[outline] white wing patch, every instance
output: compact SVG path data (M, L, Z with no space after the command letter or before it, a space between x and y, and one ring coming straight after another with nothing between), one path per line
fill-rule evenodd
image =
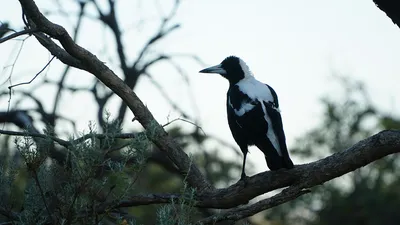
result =
M269 116L268 115L265 104L262 102L259 103L261 104L264 114L264 119L267 121L268 125L267 137L271 142L274 147L277 151L280 156L282 156L282 154L280 146L279 141L274 131L272 126L272 122Z
M247 112L251 110L255 107L255 105L248 102L242 103L238 110L234 108L230 100L230 97L228 100L230 106L234 111L237 116L242 116Z

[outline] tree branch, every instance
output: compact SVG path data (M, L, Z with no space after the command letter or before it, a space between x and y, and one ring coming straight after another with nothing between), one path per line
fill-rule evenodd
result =
M236 221L253 215L257 213L265 210L279 205L292 200L302 195L311 192L307 189L303 190L295 186L293 186L286 189L270 198L265 199L258 202L249 206L245 206L234 209L215 215L199 220L196 224L202 225L209 224L214 224L220 221Z
M154 118L152 114L138 97L121 79L93 54L75 43L66 30L62 27L49 21L39 10L33 0L19 0L27 19L30 25L35 26L44 33L58 40L66 51L70 55L76 60L80 62L84 66L79 68L86 70L94 75L120 97L121 97L131 110L135 116L142 125L149 133L149 137L159 149L167 153L169 158L177 165L182 174L187 174L187 181L192 187L196 187L198 191L211 190L213 188L201 173L199 169L193 164L191 159L185 154L181 148L175 141L171 139L159 123Z
M196 197L194 206L202 208L211 208L226 209L235 207L244 204L255 197L277 189L290 186L280 193L272 197L258 202L249 206L245 206L212 216L200 221L205 224L215 221L228 220L238 220L255 214L262 211L284 203L309 192L309 188L316 186L357 169L388 155L400 152L400 131L386 130L359 142L346 150L334 154L318 161L307 164L300 165L296 165L294 169L288 170L284 169L277 171L267 171L249 178L245 187L241 181L227 188L220 189L206 193L199 193ZM146 195L134 195L117 203L108 203L98 208L102 213L101 210L125 207L132 207L141 204L159 204L170 203L180 197L176 194L163 194L155 195L150 194Z
M8 135L17 136L31 137L45 139L50 139L64 147L68 148L72 147L75 144L80 143L88 139L93 138L103 139L107 138L124 139L131 139L136 137L136 134L132 133L110 134L87 134L74 140L68 141L46 134L37 133L23 132L22 132L3 130L0 129L0 134L4 134Z
M14 33L7 36L3 38L0 38L0 43L3 43L4 42L12 39L19 36L28 34L29 35L30 35L38 30L34 28L31 29L28 29L17 32Z
M359 142L346 150L334 154L318 161L306 164L296 165L295 168L289 170L283 169L276 171L267 171L256 175L248 179L246 186L239 182L227 188L219 189L210 194L205 194L198 196L198 206L214 208L231 208L242 204L246 204L250 199L273 190L292 185L296 185L302 189L310 188L343 175L366 165L387 155L400 152L400 130L386 130L372 136Z

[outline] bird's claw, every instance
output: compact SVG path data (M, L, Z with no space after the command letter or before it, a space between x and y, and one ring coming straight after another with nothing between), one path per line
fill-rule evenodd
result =
M239 182L243 182L244 183L244 187L246 187L249 177L243 174L242 175L239 181Z

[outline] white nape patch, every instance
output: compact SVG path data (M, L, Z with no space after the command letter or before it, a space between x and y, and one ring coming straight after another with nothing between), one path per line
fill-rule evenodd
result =
M243 60L239 58L239 63L244 73L245 78L248 77L253 77L253 73L252 73L247 65Z
M279 142L274 130L273 131L272 122L269 116L268 115L265 105L264 106L263 102L260 102L261 105L264 113L264 119L267 121L268 125L267 137L271 142L274 147L277 151L280 157L282 154Z
M236 85L238 85L240 91L249 96L252 100L256 101L256 100L268 102L274 102L274 99L272 94L270 90L266 85L261 82L257 80L252 76L250 77L246 77L237 83Z

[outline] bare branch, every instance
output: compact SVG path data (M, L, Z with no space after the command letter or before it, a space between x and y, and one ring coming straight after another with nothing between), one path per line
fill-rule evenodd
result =
M278 171L269 171L258 174L248 179L244 188L243 182L239 182L227 188L217 190L210 195L208 194L201 195L198 200L202 207L221 208L229 208L237 206L241 204L246 204L248 200L267 192L288 186L295 185L302 189L310 188L343 175L366 165L387 155L400 152L400 131L388 130L379 133L359 142L346 150L334 154L318 161L312 163L300 165L296 165L294 169L287 170L283 169Z
M137 135L133 133L110 134L87 134L74 140L68 141L46 134L36 133L24 132L12 131L4 130L0 130L0 134L4 134L14 136L34 137L44 139L50 139L64 147L69 148L75 144L77 144L91 138L103 139L107 138L122 139L131 139L136 137Z
M146 76L149 80L158 90L161 94L161 95L172 107L172 108L178 112L185 118L193 120L188 113L187 113L182 109L178 105L178 104L173 101L162 87L150 74L146 73L145 74Z
M4 42L12 39L19 36L28 34L31 35L33 33L38 31L38 29L34 28L30 28L32 29L27 29L22 31L16 32L3 38L0 38L0 43L3 43Z
M175 25L171 27L166 30L162 29L164 28L162 27L166 25L163 23L160 29L157 34L154 35L145 45L139 54L139 55L134 64L132 67L135 68L137 68L137 66L141 61L144 56L152 45L153 44L164 37L165 36L170 33L174 30L180 27L178 24Z
M214 224L221 221L236 221L244 218L249 217L257 213L265 210L279 205L292 200L302 195L311 192L308 189L304 190L300 189L296 186L292 186L283 190L283 191L277 194L272 197L262 200L256 203L249 206L245 206L229 210L220 214L215 215L202 219L195 224L201 225L210 224Z
M196 123L186 119L182 118L176 118L172 120L167 122L167 123L162 126L165 127L177 121L182 121L190 124L194 126L202 132L203 132L204 135L206 135L204 131L201 126L197 125Z
M53 56L40 71L29 81L28 82L24 82L13 85L11 85L8 87L10 90L11 92L11 89L17 86L29 84L34 81L37 77L39 75L48 67L55 57L56 56Z
M34 35L37 39L51 54L55 56L61 61L67 65L80 69L84 69L84 67L82 63L77 59L73 57L66 51L59 46L50 39L50 38L43 34L35 33Z
M66 79L71 67L68 65L64 65L66 66L61 76L61 78L57 84L58 87L56 95L53 106L52 114L56 114L58 106L59 106L62 92L65 88L64 87L64 83ZM86 2L84 1L77 1L80 7L80 9L77 22L74 31L73 40L77 41L76 40L78 35L79 30L80 30L83 19Z
M174 30L180 27L180 25L176 24L168 28L165 28L169 21L176 15L180 2L179 0L175 0L174 6L173 7L168 16L165 17L160 25L158 32L145 44L135 62L132 67L137 69L137 66L141 61L143 57L147 52L151 45L155 43L170 33Z
M46 139L50 139L65 147L69 147L71 144L70 142L60 139L59 138L50 136L45 134L37 133L21 132L4 130L0 130L0 134L4 134L13 136L17 136L32 137Z
M103 213L109 210L118 208L138 206L155 204L166 203L170 203L174 201L176 202L179 199L180 195L176 194L145 194L141 195L136 195L129 197L125 200L108 203L96 207L97 211L98 214Z
M49 21L39 10L35 3L31 0L19 0L26 16L30 24L37 27L41 31L58 40L66 51L70 55L76 60L80 61L82 66L79 68L86 70L94 75L120 97L122 98L146 130L152 130L150 138L157 146L161 150L166 152L170 158L178 167L183 174L187 174L187 180L190 185L198 188L199 191L209 190L213 188L201 173L199 169L192 163L190 159L176 142L170 138L166 132L154 118L150 111L145 107L143 103L131 89L102 62L94 55L85 49L75 43L66 30L62 27Z
M99 14L99 17L101 21L109 27L114 35L116 41L117 47L117 51L122 70L126 77L128 75L129 71L126 60L126 56L124 52L124 46L122 40L122 34L120 29L117 20L115 12L115 2L113 1L108 1L109 5L109 12L106 14L103 13L98 5L96 1L92 0Z

